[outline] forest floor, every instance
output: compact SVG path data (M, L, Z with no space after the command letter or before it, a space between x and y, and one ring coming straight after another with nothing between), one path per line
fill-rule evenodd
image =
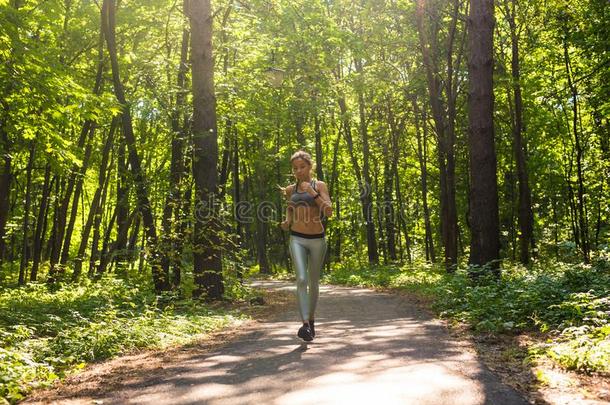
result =
M463 328L451 327L435 318L414 294L399 294L356 288L322 285L316 325L317 336L313 342L305 343L295 336L298 325L293 283L278 281L255 281L254 285L265 290L266 305L249 309L255 320L207 337L196 344L163 351L144 352L93 365L50 390L34 392L25 403L98 404L246 404L250 403L279 404L431 404L447 403L454 404L603 404L609 380L595 377L575 377L570 373L558 372L548 365L529 366L523 362L523 337L495 338L480 336L474 338ZM543 386L539 383L541 376L549 380Z

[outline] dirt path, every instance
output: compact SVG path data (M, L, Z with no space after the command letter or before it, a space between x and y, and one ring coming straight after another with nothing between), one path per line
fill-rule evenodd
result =
M57 397L57 403L136 404L332 404L364 404L379 405L402 404L528 404L520 394L506 386L479 361L469 343L450 336L445 327L418 307L397 296L364 289L324 286L321 290L316 326L317 338L308 345L296 337L297 323L296 307L290 304L271 321L247 324L241 333L226 344L206 350L195 347L185 349L156 363L154 359L136 369L130 368L128 359L119 367L110 368L107 384L100 384L95 388ZM258 287L277 290L293 290L292 283L264 281L255 283ZM38 403L54 402L47 399Z

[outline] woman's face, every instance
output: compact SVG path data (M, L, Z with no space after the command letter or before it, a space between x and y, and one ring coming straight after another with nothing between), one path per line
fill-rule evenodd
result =
M311 167L308 162L301 158L297 158L292 161L292 170L295 177L300 181L306 181L309 179Z

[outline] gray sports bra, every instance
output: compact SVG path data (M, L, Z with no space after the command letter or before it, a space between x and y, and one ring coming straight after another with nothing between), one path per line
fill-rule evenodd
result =
M314 201L314 197L307 192L299 192L298 189L299 183L297 182L293 192L289 200L298 206L308 205L309 206L317 206L316 202ZM312 180L312 185L313 189L317 191L315 185L315 180Z

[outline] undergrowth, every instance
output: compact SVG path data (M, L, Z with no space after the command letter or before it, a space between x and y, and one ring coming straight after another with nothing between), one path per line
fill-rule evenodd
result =
M46 386L89 363L141 349L157 349L193 342L204 334L238 321L245 316L222 305L211 306L198 301L180 298L174 295L156 296L143 282L131 282L109 276L97 282L85 281L80 284L59 284L51 286L44 284L31 284L26 287L0 289L0 403L5 402L13 403L21 399L33 388ZM227 290L234 300L236 294L247 295L248 291L234 285L228 285Z
M564 368L587 372L610 372L610 265L608 260L598 260L595 264L590 265L555 262L536 263L528 268L515 264L504 264L500 279L489 277L472 278L466 269L460 269L453 273L448 273L438 266L420 263L400 267L394 266L373 266L344 262L333 265L331 272L325 276L325 282L358 286L397 288L423 294L432 302L432 307L441 317L467 323L475 332L498 333L517 333L525 331L543 332L550 338L542 345L531 348L531 356L543 355L548 356Z

